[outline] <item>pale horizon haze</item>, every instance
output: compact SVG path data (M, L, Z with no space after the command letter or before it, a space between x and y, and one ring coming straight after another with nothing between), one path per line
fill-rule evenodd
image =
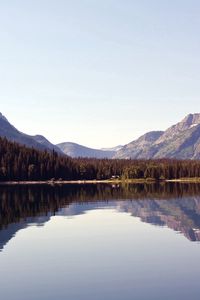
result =
M200 5L200 1L172 0L166 1L150 0L127 0L123 1L105 0L98 1L86 0L59 0L55 1L49 0L12 0L0 2L0 111L17 129L28 134L42 134L54 144L69 141L95 148L110 147L128 143L150 130L164 130L183 119L189 113L200 112Z

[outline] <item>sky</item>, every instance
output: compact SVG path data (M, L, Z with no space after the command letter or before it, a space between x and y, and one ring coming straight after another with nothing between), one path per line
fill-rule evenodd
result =
M166 1L154 0L36 0L1 0L0 5L0 110L16 128L28 134L42 134L54 143L70 141L96 148L109 147L130 142L146 132L153 130L164 130L190 113L200 112L200 2L196 0L170 0Z

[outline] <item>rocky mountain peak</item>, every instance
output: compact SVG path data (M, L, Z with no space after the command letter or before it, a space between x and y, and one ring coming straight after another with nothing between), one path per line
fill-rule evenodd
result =
M200 113L196 113L194 114L189 114L182 120L169 128L164 132L151 132L146 134L142 136L138 139L124 146L121 150L116 153L115 158L131 158L136 159L165 158L188 159L200 159Z
M190 114L185 117L180 123L183 127L183 128L187 129L195 126L200 124L200 113L196 113L194 114Z
M183 120L167 129L164 133L156 142L156 144L159 144L173 139L177 136L184 131L185 131L200 124L200 113L196 113L194 114L190 114L186 116Z

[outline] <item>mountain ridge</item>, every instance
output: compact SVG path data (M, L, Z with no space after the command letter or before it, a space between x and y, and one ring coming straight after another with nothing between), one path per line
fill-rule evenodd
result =
M32 136L24 133L15 128L1 112L0 114L0 137L6 137L8 140L17 142L21 144L41 150L55 151L63 155L74 157L78 157L118 159L155 159L164 158L187 159L200 159L200 113L189 114L186 116L179 122L166 129L165 131L151 131L146 133L135 140L123 146L119 145L112 148L103 148L99 149L91 148L72 142L65 142L54 145L43 136L39 135Z
M51 151L54 150L61 154L62 153L60 149L55 145L49 142L46 138L41 135L37 135L33 136L26 134L20 131L11 124L5 116L1 113L0 114L0 135L1 137L5 137L9 140L14 142L41 150L47 150Z
M81 157L100 158L112 158L114 155L116 151L108 150L95 149L84 146L76 143L69 142L65 142L63 143L57 144L57 147L59 147L63 153L64 153L69 156L74 157Z
M139 138L126 145L119 151L115 154L114 158L118 158L147 159L170 158L185 159L200 159L200 113L193 114L189 114L182 120L176 124L171 126L167 130L163 131L154 131L147 133L151 138L151 142L144 144L142 138L144 138L146 134Z

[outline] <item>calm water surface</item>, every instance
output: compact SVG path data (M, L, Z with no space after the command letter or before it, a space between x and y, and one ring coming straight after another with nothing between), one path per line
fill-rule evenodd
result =
M1 300L49 300L53 299L86 300L114 299L126 300L133 299L138 300L193 299L199 299L200 257L200 185L186 185L135 185L123 186L101 185L39 186L0 187L0 266Z

